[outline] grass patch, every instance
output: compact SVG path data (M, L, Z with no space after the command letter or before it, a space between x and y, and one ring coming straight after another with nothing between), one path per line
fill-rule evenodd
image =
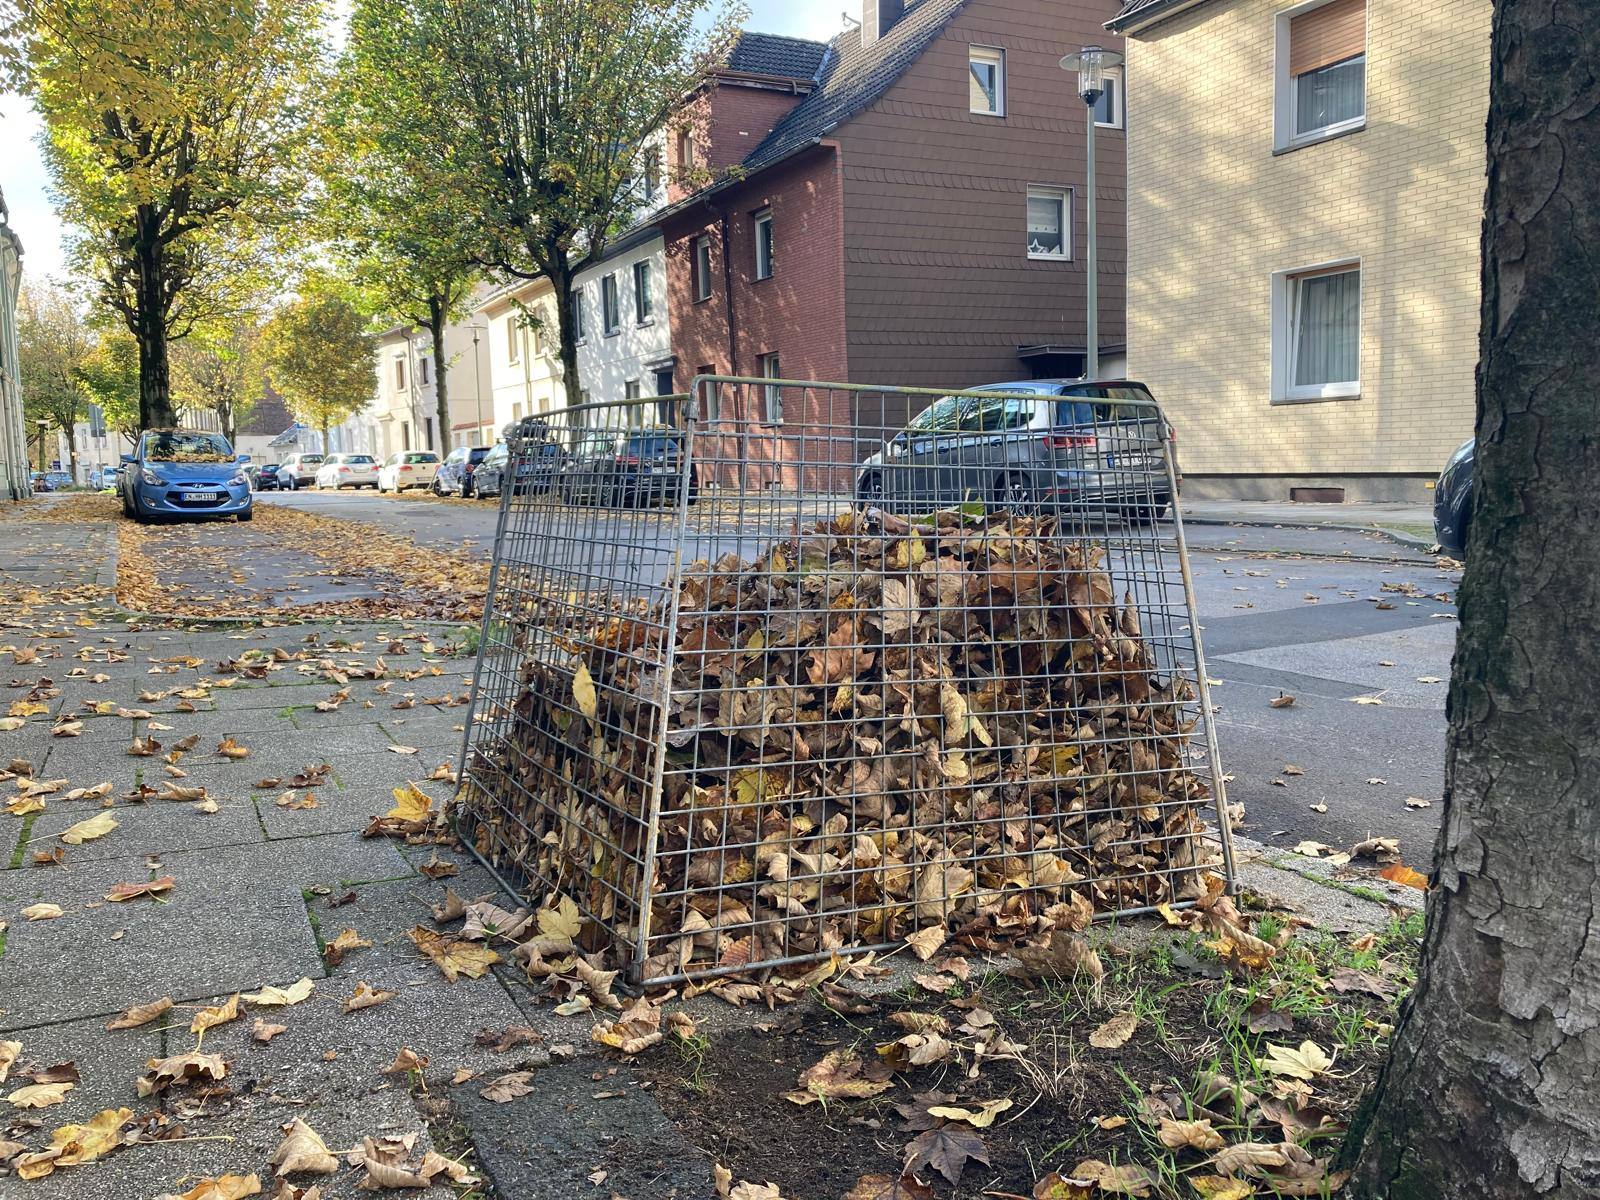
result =
M24 816L19 835L18 841L8 865L10 870L21 867L25 859L32 829L38 816L37 811Z

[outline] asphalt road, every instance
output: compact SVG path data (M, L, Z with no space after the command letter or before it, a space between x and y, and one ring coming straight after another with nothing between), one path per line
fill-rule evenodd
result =
M1399 836L1408 863L1428 862L1440 812L1445 742L1445 698L1456 625L1454 603L1433 596L1454 596L1460 573L1442 571L1428 558L1372 534L1337 530L1194 525L1188 531L1192 570L1218 722L1220 749L1232 802L1246 805L1245 834L1286 848L1308 838L1342 848L1370 835ZM489 554L499 509L492 503L386 497L371 492L301 493L259 495L258 501L401 528L420 543ZM643 518L588 509L568 512L521 540L519 554L581 554L619 530L643 537L647 557L660 558L669 528L665 514ZM731 533L705 539L702 548L744 548L747 539ZM1432 802L1430 807L1407 808L1408 796ZM1292 695L1293 705L1273 708L1272 699ZM771 510L760 513L768 529L778 527Z

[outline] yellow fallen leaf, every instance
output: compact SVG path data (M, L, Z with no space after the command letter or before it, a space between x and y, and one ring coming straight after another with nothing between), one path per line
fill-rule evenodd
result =
M969 1102L963 1106L944 1105L927 1108L928 1115L963 1122L977 1128L986 1128L991 1125L998 1115L1010 1109L1014 1105L1010 1098L977 1102L975 1107Z
M70 1082L27 1085L12 1092L6 1097L10 1103L19 1108L42 1108L63 1102L67 1093L76 1086Z
M397 993L391 990L375 989L363 981L357 981L355 992L344 1002L343 1011L347 1013L384 1003L393 998Z
M140 1027L155 1020L173 1007L172 998L164 996L157 1000L141 1005L133 1006L105 1025L108 1030L116 1030Z
M280 1178L295 1173L334 1174L339 1168L339 1161L329 1150L321 1136L300 1118L296 1117L269 1161L277 1168L276 1173Z
M0 1040L0 1083L6 1079L12 1066L15 1062L23 1047L23 1042L11 1040Z
M240 994L235 993L223 1004L204 1007L195 1014L191 1021L190 1032L202 1035L210 1028L233 1021L239 1016L239 1008Z
M407 821L424 821L430 815L433 799L414 783L408 782L405 786L392 789L392 794L396 802L396 806L386 814L386 818Z
M1333 1060L1314 1041L1304 1040L1297 1049L1270 1042L1267 1046L1267 1055L1259 1064L1270 1073L1309 1081L1319 1074L1327 1072L1333 1065Z
M1134 1012L1126 1012L1112 1017L1092 1032L1089 1039L1091 1046L1102 1049L1112 1049L1119 1048L1127 1042L1137 1027L1138 1021Z
M269 985L265 986L257 993L243 995L242 999L256 1005L265 1006L287 1006L297 1004L308 998L314 990L314 983L309 977L304 977L286 988Z
M261 1185L259 1177L253 1174L246 1176L228 1174L220 1177L202 1179L185 1192L177 1195L169 1194L157 1198L157 1200L244 1200L244 1198L261 1194Z
M31 921L47 920L61 917L64 911L60 906L46 902L39 902L21 909L21 914L26 920Z
M251 750L236 742L232 737L224 737L218 745L216 753L221 756L235 760L241 760L250 756Z
M501 961L498 953L482 944L446 937L418 925L409 931L408 936L423 953L432 960L450 982L454 982L460 974L474 979L481 977L491 964Z
M585 664L580 663L575 671L572 685L574 700L579 710L586 718L593 719L597 716L597 694L595 684Z
M61 1151L56 1165L67 1166L88 1163L117 1148L122 1144L122 1128L134 1117L130 1108L104 1109L82 1124L71 1124L55 1129L52 1134L52 1145Z
M540 933L548 937L561 938L572 941L578 937L582 928L582 916L575 902L569 897L561 895L554 905L540 908L536 914Z
M59 836L60 840L70 845L76 845L103 837L118 827L118 823L110 812L101 812L92 817L68 827Z

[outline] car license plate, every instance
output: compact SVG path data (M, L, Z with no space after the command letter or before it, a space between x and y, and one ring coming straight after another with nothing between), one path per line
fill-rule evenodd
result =
M216 493L208 491L185 491L180 494L183 501L212 501L216 499Z

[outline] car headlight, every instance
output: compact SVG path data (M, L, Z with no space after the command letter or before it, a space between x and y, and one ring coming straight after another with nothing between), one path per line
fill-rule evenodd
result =
M143 473L143 481L148 484L160 487L168 486L168 481L156 471L146 468Z
M248 476L242 471L237 471L228 481L229 486L248 486L249 482Z

